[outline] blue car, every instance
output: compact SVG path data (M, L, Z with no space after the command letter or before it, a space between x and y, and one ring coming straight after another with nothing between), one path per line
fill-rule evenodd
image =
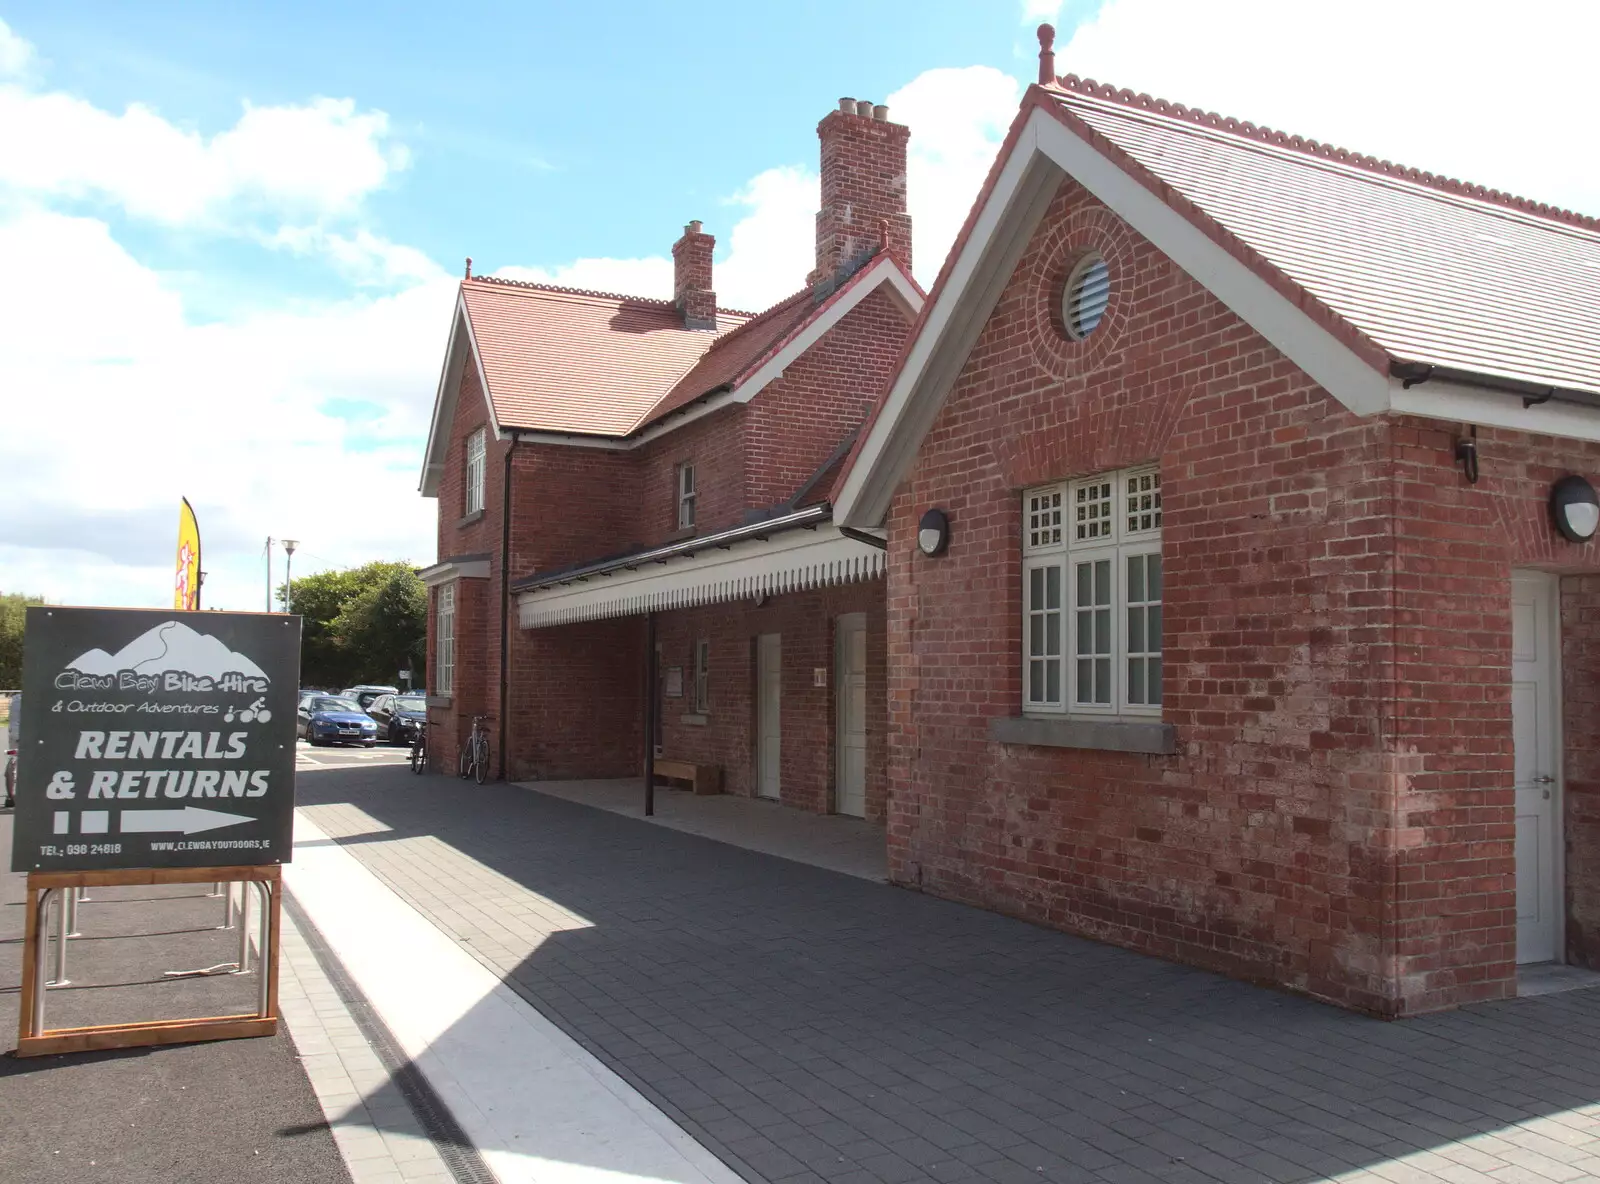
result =
M301 699L298 713L299 733L313 746L347 743L359 743L373 748L377 742L377 724L355 701L346 698L324 695L308 695Z

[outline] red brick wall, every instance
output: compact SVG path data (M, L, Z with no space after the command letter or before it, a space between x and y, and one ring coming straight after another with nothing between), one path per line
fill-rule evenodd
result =
M1505 433L1480 432L1484 479L1469 487L1453 462L1448 424L1354 417L1150 246L1071 184L1064 185L998 304L892 507L889 585L891 874L896 880L1137 948L1392 1015L1511 993L1515 935L1509 686L1510 572L1514 566L1596 570L1595 547L1567 548L1548 530L1542 498L1561 471L1600 471L1600 449ZM1020 712L1020 491L1030 485L1159 460L1165 489L1165 720L1175 727L1179 751L1170 757L1001 744L987 739L988 720ZM1588 952L1600 908L1591 773L1585 722L1600 659L1586 642L1586 603L1569 580L1567 641L1569 948ZM1070 343L1055 323L1064 274L1089 246L1110 262L1114 296L1104 324L1084 343ZM948 556L928 561L908 545L921 511L937 504L952 516Z
M747 411L745 464L747 497L752 506L771 505L791 497L862 423L874 399L887 383L910 327L907 312L881 287L856 306L750 404Z
M507 773L511 779L577 779L626 777L640 773L643 754L643 654L644 624L642 618L624 618L533 630L515 629L511 655L510 725Z
M781 635L781 793L784 804L822 813L833 812L836 762L835 628L839 615L861 612L867 616L867 818L883 819L886 787L885 651L883 581L875 580L771 598L759 609L749 602L715 605L658 614L657 633L663 679L668 666L682 667L683 697L663 699L663 749L668 757L722 766L725 792L746 796L754 794L756 637L767 632ZM699 637L711 640L709 705L704 724L684 720L694 714L694 644ZM826 686L814 686L813 670L826 669Z
M633 536L640 545L657 545L673 540L728 528L745 522L745 509L755 507L747 489L744 461L749 407L728 407L673 430L628 455L636 470L637 494L634 504ZM677 466L685 461L694 464L696 477L696 524L693 531L680 531L677 526Z

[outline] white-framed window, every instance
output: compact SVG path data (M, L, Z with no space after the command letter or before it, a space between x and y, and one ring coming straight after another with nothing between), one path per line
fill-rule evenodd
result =
M465 514L471 514L484 509L486 456L486 429L480 428L467 438L466 445L465 494Z
M455 658L455 583L439 585L437 597L436 620L436 639L434 669L434 693L445 697L452 693Z
M689 462L683 462L677 466L677 524L679 529L692 529L696 522L696 494L695 471L693 464Z
M694 711L698 714L706 714L709 709L709 681L710 643L709 639L700 639L695 642L694 661Z
M1161 477L1155 468L1136 468L1024 491L1022 508L1023 594L1023 705L1025 713L1159 716L1162 697L1162 644Z

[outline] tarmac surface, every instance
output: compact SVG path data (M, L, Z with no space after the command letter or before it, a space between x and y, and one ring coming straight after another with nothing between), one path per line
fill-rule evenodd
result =
M0 1180L22 1184L105 1182L109 1184L181 1184L238 1180L346 1184L351 1181L285 1027L273 1037L155 1048L18 1059L9 1052L16 1046L24 921L25 876L0 871L0 1051ZM254 1011L257 987L256 975L169 979L163 970L206 968L238 959L238 933L222 929L224 903L199 887L96 889L78 911L81 937L68 940L68 986L48 990L46 1024L57 1027ZM13 812L0 810L0 868L9 868Z

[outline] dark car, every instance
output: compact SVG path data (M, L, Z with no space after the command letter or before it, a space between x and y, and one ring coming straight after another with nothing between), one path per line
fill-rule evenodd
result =
M418 730L426 722L426 708L424 696L417 694L385 694L373 700L367 708L367 712L377 724L380 735L392 744L411 744Z
M399 687L370 684L361 684L356 686L346 688L342 691L336 693L341 697L347 698L356 702L362 710L368 710L372 702L382 695L399 693Z
M298 732L313 746L341 743L360 743L368 747L376 746L377 739L377 723L352 700L342 697L323 695L307 695L301 699L298 715Z

